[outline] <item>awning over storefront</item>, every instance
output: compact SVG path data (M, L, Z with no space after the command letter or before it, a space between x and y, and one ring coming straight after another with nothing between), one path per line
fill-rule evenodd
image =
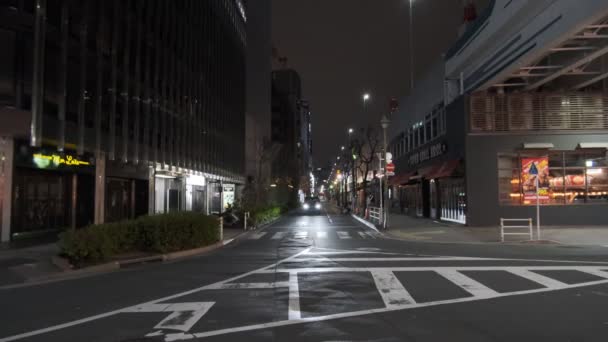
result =
M453 174L460 164L460 160L450 160L444 162L434 169L434 171L429 173L424 176L428 179L433 179L449 177L453 175Z
M417 172L415 171L410 171L412 172L401 173L389 178L389 182L388 180L389 185L394 186L404 184L409 182L411 177Z

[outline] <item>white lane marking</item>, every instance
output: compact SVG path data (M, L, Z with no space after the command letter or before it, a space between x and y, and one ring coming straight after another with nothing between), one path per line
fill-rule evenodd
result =
M365 251L336 251L334 252L326 251L324 252L311 252L306 254L309 255L338 255L359 254L366 254L391 255L406 255L408 254L394 253L377 252Z
M292 273L289 277L289 290L288 313L288 320L297 320L301 318L300 306L298 277L297 273Z
M161 298L151 301L124 308L119 309L88 317L48 327L27 332L2 338L0 338L0 342L7 342L14 341L55 331L75 326L122 313L131 308L142 305L163 302L209 289L218 284L230 283L267 269L275 268L281 262L296 258L309 252L313 247L309 247L287 258L280 260L280 261L258 269L253 270L237 276L209 285L203 286L186 291Z
M317 235L316 233L318 239L323 239L327 238L327 232L325 231L317 231Z
M326 261L337 262L375 262L379 261L383 262L390 261L484 261L484 259L464 258L452 258L430 257L396 257L390 258L382 257L360 258L329 258L325 257L321 258L307 258L302 257L288 261L291 263L296 262Z
M297 231L295 234L295 238L298 239L306 239L308 236L308 231Z
M271 239L275 240L279 240L284 238L287 234L289 232L282 231L274 234Z
M336 233L340 239L351 239L351 237L349 233L345 231L336 231Z
M252 234L249 238L249 239L253 239L255 240L259 239L268 233L266 232L259 232Z
M568 284L562 282L546 276L528 270L520 269L510 269L509 272L520 277L524 278L544 286L547 288L556 289L560 289L568 287Z
M569 263L585 265L608 265L608 261L596 261L574 260L544 259L534 259L512 258L484 258L474 257L450 256L440 255L418 254L405 253L383 252L358 251L352 250L330 249L332 248L315 247L315 250L322 250L318 252L317 251L306 253L307 254L329 255L336 254L334 255L347 254L373 254L414 256L427 257L457 258L468 258L471 260L486 260L509 261L535 262L552 263ZM375 233L379 235L381 233Z
M280 327L299 324L324 321L382 313L425 307L452 304L469 302L481 299L478 297L464 297L454 299L438 301L418 303L405 307L385 308L364 310L351 312L302 318L298 320L286 320L269 323L256 324L247 326L236 327L190 334L171 334L165 335L165 341L169 342L181 340L187 340L228 334L233 333L257 330ZM503 293L497 293L495 298L517 295L521 295L548 292L552 290L545 288L540 289L526 290L522 291ZM568 288L577 288L595 285L608 284L608 280L598 281L572 285Z
M441 270L435 271L445 278L472 294L473 296L478 297L487 298L496 296L498 293L484 285L473 279L463 274L456 270L452 269L443 269Z
M194 324L202 318L215 303L213 302L192 302L188 303L175 303L153 304L145 304L136 306L122 312L129 313L152 312L169 312L172 313L155 326L154 329L166 329L177 330L185 332L190 330Z
M394 273L390 271L379 271L373 270L371 273L375 282L377 289L383 300L385 305L387 308L402 307L417 303L416 302L396 277Z
M311 273L346 272L370 272L373 270L387 270L395 272L424 271L434 271L438 272L443 270L466 271L506 271L524 269L524 270L539 271L543 270L550 271L570 270L586 272L597 270L597 266L503 266L428 266L416 267L411 267L328 267L293 268L277 268L260 270L256 273L266 274L278 272L292 273L290 272ZM278 264L287 262L285 261ZM293 259L289 261L295 261Z
M216 289L220 290L231 289L268 289L284 287L289 287L289 282L267 282L265 283L239 283L219 284L216 286L212 286L208 289Z

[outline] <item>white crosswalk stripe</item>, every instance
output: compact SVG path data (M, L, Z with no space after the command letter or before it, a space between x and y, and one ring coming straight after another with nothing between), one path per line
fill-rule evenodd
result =
M336 233L340 239L351 239L351 237L349 233L345 231L337 231Z
M297 231L295 234L295 238L298 239L306 239L308 236L308 231Z
M267 234L266 232L258 232L253 234L248 238L251 239L257 240L261 238Z
M415 301L397 278L394 273L389 270L372 270L371 273L374 279L377 288L387 308L395 308L415 304Z
M567 284L559 281L528 270L520 269L512 269L508 272L527 279L544 286L548 288L558 289L565 288L568 286Z
M278 232L273 235L271 239L275 240L279 240L284 238L287 234L289 232L283 231L282 232Z
M327 232L323 231L318 231L317 234L316 233L318 239L323 239L327 238Z
M444 277L473 295L474 296L483 298L488 297L494 297L498 295L498 293L473 279L456 270L452 269L441 269L436 271L438 273Z
M358 234L364 239L368 238L375 239L376 237L375 235L370 232L364 231L359 231Z

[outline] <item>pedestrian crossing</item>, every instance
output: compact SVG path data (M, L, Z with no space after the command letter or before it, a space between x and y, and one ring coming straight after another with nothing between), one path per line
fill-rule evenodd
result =
M213 291L253 291L257 294L261 291L270 290L284 302L287 311L282 320L272 320L255 324L245 323L237 327L238 331L252 331L290 325L375 314L394 311L501 298L512 296L541 294L553 291L608 284L608 263L575 261L513 259L455 256L438 256L354 250L346 250L312 247L276 263L231 279L208 285L197 291L210 291L206 298L214 298ZM277 236L289 237L330 236L347 239L362 238L368 234L338 231L301 231L259 232L257 236L273 238ZM232 329L191 331L183 334L166 335L167 340L188 340L232 333ZM196 304L204 309L214 303L222 301L222 292L218 292L217 299L208 303L180 303L190 306ZM319 305L309 299L323 297L323 304ZM127 312L143 312L138 306ZM205 312L195 318L205 321ZM357 285L353 287L344 287L345 283ZM169 308L179 308L177 304L170 304ZM351 301L356 301L358 306L351 306ZM248 300L247 305L251 308L252 302ZM160 305L154 303L152 310ZM261 301L258 305L267 305ZM506 276L511 278L505 282Z
M265 239L274 240L281 240L287 238L302 240L309 239L338 239L342 240L357 239L376 239L380 237L380 233L372 231L342 231L338 230L334 231L319 231L297 230L292 231L265 232L256 232L249 235L248 239L253 240L261 240Z

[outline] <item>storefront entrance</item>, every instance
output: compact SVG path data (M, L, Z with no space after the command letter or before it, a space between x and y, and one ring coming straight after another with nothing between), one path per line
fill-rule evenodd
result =
M466 190L464 178L444 178L440 180L441 196L441 219L447 221L455 222L457 223L466 224Z

